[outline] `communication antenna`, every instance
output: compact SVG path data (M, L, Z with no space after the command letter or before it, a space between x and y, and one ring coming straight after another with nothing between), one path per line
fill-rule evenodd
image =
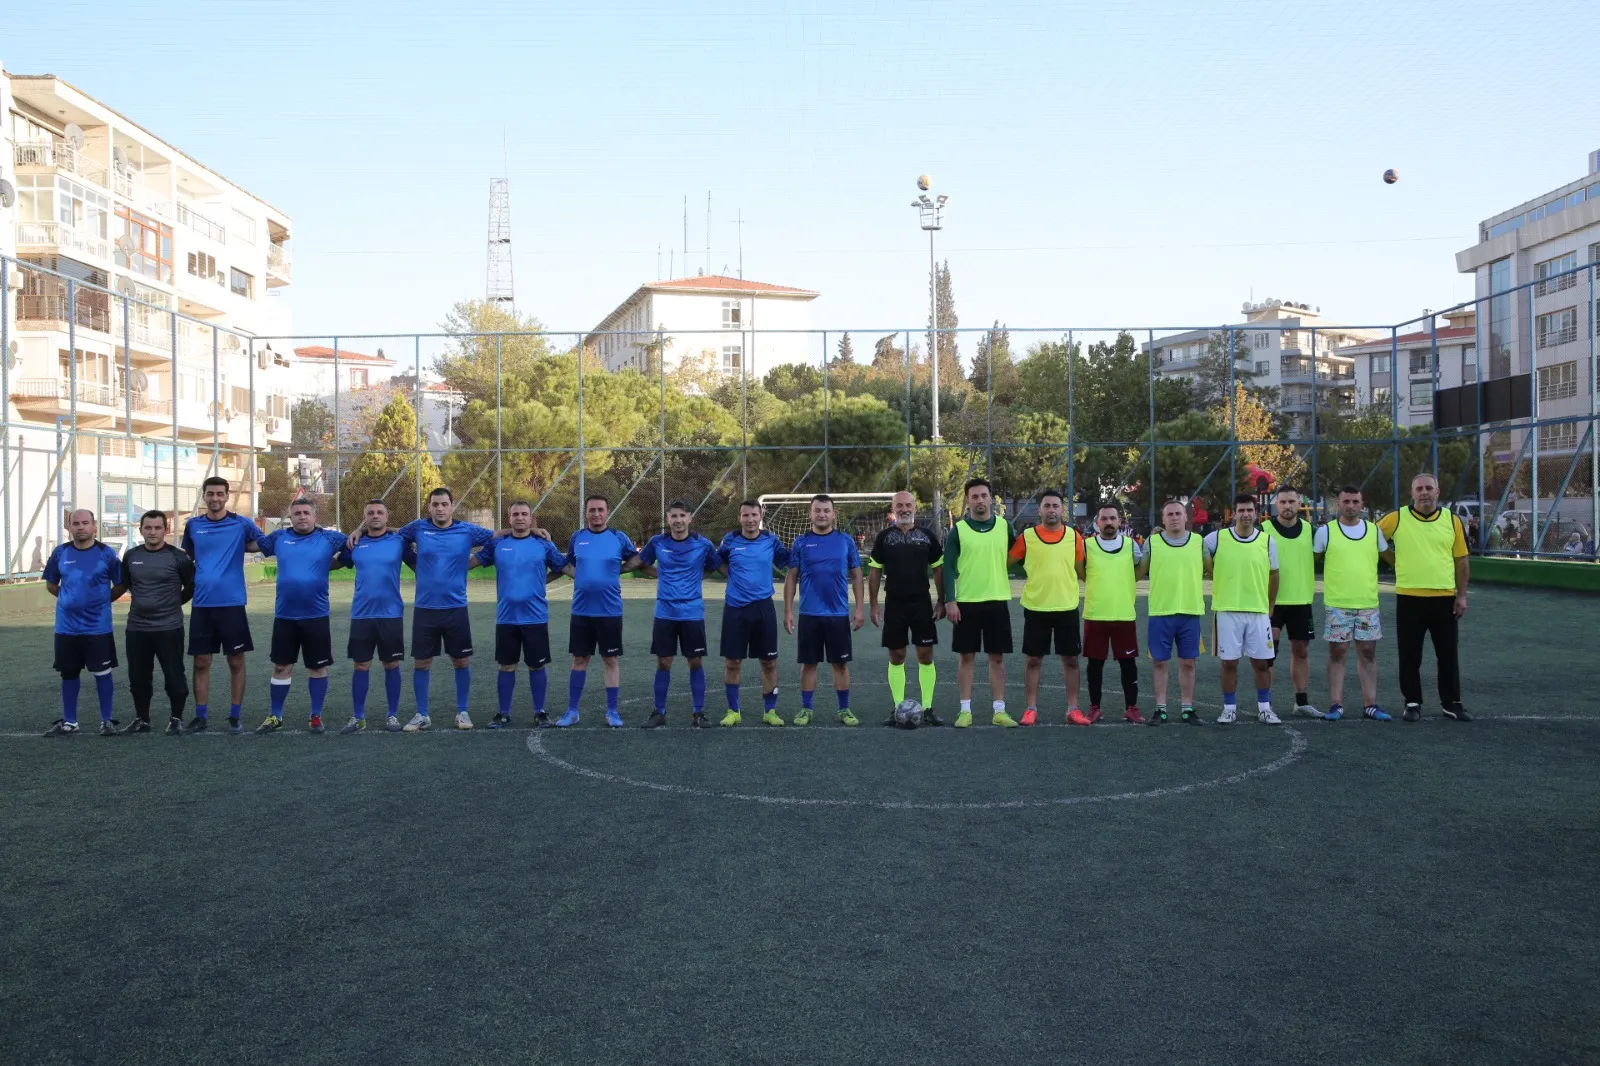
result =
M68 122L64 128L64 140L75 150L83 149L85 141L85 133L77 123Z
M488 232L486 302L496 308L502 309L514 315L514 287L511 251L511 237L508 178L491 178Z
M708 189L707 198L707 203L705 243L705 266L704 273L709 274L711 266L710 256L711 252L712 202L712 194Z

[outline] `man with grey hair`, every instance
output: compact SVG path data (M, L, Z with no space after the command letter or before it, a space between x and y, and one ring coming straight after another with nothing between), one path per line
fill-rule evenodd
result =
M1396 618L1400 684L1405 705L1402 721L1415 722L1421 719L1422 686L1420 673L1424 639L1431 636L1438 667L1438 693L1445 717L1464 722L1472 719L1461 703L1458 655L1458 623L1467 611L1467 591L1469 576L1468 547L1460 517L1439 508L1439 484L1432 472L1419 472L1411 482L1412 504L1382 517L1377 524L1389 547L1380 556L1395 568Z

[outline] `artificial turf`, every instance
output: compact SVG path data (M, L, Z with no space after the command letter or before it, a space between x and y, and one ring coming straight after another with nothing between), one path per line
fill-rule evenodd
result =
M1600 727L1582 635L1597 630L1600 600L1518 588L1475 589L1462 637L1466 698L1479 720L1216 727L894 731L876 727L888 697L875 631L858 634L853 732L834 724L828 692L810 729L689 731L684 667L678 664L667 731L641 731L650 685L647 600L629 600L622 731L603 730L598 676L586 692L584 726L567 733L483 730L494 707L493 665L476 660L471 735L444 730L453 686L439 678L433 733L36 739L58 712L48 617L0 622L0 1061L24 1063L696 1063L1591 1062L1600 1059L1600 1011L1591 994L1600 937L1597 761ZM268 665L261 651L250 657L249 724L266 708ZM328 704L330 727L346 719L349 670L339 663ZM954 657L940 649L940 713L954 711ZM1380 649L1382 698L1397 704L1392 636ZM784 717L799 707L790 639L784 638ZM1215 660L1202 659L1200 693L1209 717L1217 705ZM254 590L256 645L270 630L270 588ZM488 647L493 606L474 602L478 645ZM348 590L335 589L335 648L342 651ZM1313 646L1313 696L1325 703L1321 643ZM746 669L745 722L759 703L754 665ZM710 708L721 714L719 663L709 663ZM297 679L288 720L303 726L305 689ZM551 705L564 703L566 666L557 659ZM565 603L555 604L552 644L564 646ZM1060 691L1046 688L1045 720L1060 721ZM1020 657L1012 661L1011 706L1021 705ZM1286 662L1276 685L1281 710L1290 704ZM514 713L528 717L525 673Z

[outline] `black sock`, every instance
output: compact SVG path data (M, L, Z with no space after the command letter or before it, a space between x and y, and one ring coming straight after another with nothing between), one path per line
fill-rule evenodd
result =
M1309 697L1307 692L1303 691L1297 691L1295 695L1295 700L1296 706L1305 706L1309 704Z
M1103 684L1104 659L1087 658L1087 686L1091 707L1098 707L1101 700Z
M1136 659L1119 659L1118 663L1120 668L1121 680L1126 706L1131 708L1136 706L1138 702L1138 676Z

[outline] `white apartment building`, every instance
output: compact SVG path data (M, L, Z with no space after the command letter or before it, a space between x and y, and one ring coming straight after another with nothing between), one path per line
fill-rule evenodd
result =
M644 369L658 330L668 339L664 361L669 368L686 354L710 353L721 373L735 375L743 371L753 380L780 363L816 361L820 354L804 331L809 329L809 305L819 294L813 291L716 275L702 275L643 284L585 336L584 347L598 352L608 370Z
M1353 413L1356 404L1354 363L1344 349L1379 337L1379 331L1342 326L1324 320L1319 309L1304 303L1270 299L1243 305L1244 322L1215 329L1186 331L1156 340L1153 355L1154 372L1163 376L1192 378L1209 346L1232 330L1237 374L1248 375L1247 384L1279 389L1279 410L1288 415L1295 433L1308 431L1316 393L1321 394L1321 409Z
M1353 359L1356 406L1360 408L1375 407L1394 418L1401 427L1432 424L1435 389L1449 389L1478 381L1476 312L1471 307L1444 313L1442 326L1425 311L1423 320L1408 327L1407 332L1344 348L1339 354ZM1437 349L1437 379L1433 361Z
M455 432L455 420L465 408L465 395L444 383L423 381L418 391L415 361L398 362L378 348L375 353L365 353L340 346L337 351L328 346L308 346L294 348L291 400L313 399L338 412L342 423L348 426L362 418L373 404L387 404L394 390L402 392L415 408L423 433L423 443L437 461L443 452L460 444Z
M289 440L289 355L251 337L291 334L287 289L292 279L289 216L59 77L9 74L0 67L0 118L5 126L0 175L14 189L9 206L0 198L0 252L9 257L4 332L5 445L10 457L0 535L6 573L27 562L35 537L58 541L64 512L76 505L97 509L107 541L122 541L129 517L151 507L190 514L197 506L200 481L214 470L234 483L236 510L250 508L251 455Z
M1479 243L1456 254L1458 271L1475 274L1475 295L1481 304L1476 327L1482 379L1488 381L1515 375L1534 374L1533 404L1536 415L1548 419L1589 413L1589 363L1600 327L1600 282L1593 270L1562 273L1600 261L1600 150L1589 155L1587 175L1479 223ZM1579 423L1540 427L1539 451L1570 454L1584 435ZM1522 434L1514 432L1497 444L1497 455L1509 461L1523 445Z

